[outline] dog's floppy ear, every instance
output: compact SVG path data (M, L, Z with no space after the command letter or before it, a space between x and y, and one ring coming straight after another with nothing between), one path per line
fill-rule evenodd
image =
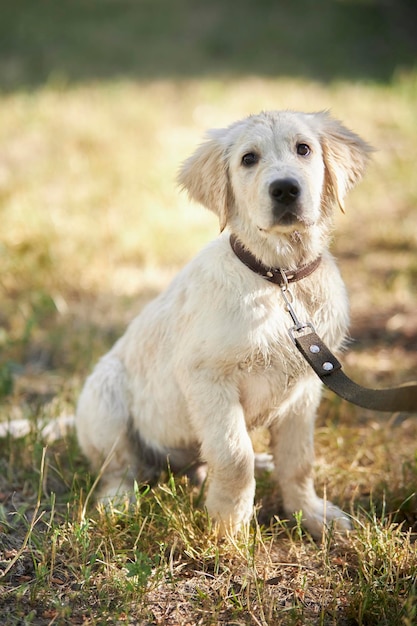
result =
M372 148L356 134L348 129L340 122L331 117L326 111L314 115L319 123L319 130L326 172L326 193L330 196L330 200L336 202L344 213L344 199L347 193L362 177Z
M198 147L194 154L184 162L179 173L178 181L183 188L187 190L190 198L202 204L218 215L221 231L225 229L228 219L228 210L231 194L228 173L227 149L223 139L227 130L219 129L208 132L207 141Z

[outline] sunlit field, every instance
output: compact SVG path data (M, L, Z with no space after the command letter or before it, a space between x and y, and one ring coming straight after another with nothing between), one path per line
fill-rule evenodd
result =
M345 370L360 383L382 387L417 379L417 71L408 60L406 35L397 37L399 63L394 68L385 49L356 51L356 42L366 42L366 24L359 24L362 8L368 21L373 3L357 3L355 15L346 13L349 3L320 3L330 28L340 9L346 22L343 45L332 61L323 41L316 51L305 44L303 60L313 54L324 75L305 69L295 44L288 55L288 72L280 54L275 71L269 55L275 44L271 27L261 36L261 10L289 18L294 9L273 9L267 1L247 15L257 28L254 46L265 44L256 63L244 44L234 67L226 62L232 12L218 1L210 8L178 2L178 13L161 1L168 14L153 13L150 3L106 2L97 24L98 2L88 9L78 2L38 13L26 2L26 15L5 7L4 52L0 65L0 422L28 419L31 430L21 438L0 437L0 622L6 624L276 624L411 625L416 623L417 415L384 415L352 407L326 391L316 429L317 489L351 514L355 530L347 538L325 534L321 543L304 534L299 520L282 520L279 497L267 474L259 480L254 524L234 541L218 542L204 511L202 495L182 479L169 478L152 490L138 484L135 504L129 509L98 510L94 503L94 483L71 430L49 445L41 429L52 419L72 414L82 382L96 361L112 344L132 318L219 229L215 216L189 200L176 184L177 169L212 127L223 127L241 117L267 109L329 110L376 148L364 180L347 199L345 215L338 214L332 247L351 295L352 341L343 359ZM169 37L187 14L194 36L175 47ZM268 445L262 432L253 441L262 451ZM310 31L315 34L320 27L309 8ZM141 9L148 21L137 41ZM42 66L34 52L43 40ZM246 32L239 20L234 37ZM7 38L16 37L17 53ZM166 63L156 61L158 48ZM139 63L148 58L147 73Z

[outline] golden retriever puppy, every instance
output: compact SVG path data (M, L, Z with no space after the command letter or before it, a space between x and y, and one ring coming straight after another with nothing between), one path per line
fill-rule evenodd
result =
M310 322L331 350L339 350L348 326L348 303L344 285L328 247L334 205L342 206L345 195L363 175L369 149L366 143L324 112L310 114L286 111L271 111L248 117L224 129L214 130L181 168L179 180L191 197L218 214L222 233L178 274L170 286L144 308L107 355L100 360L81 392L76 421L79 443L96 471L102 470L100 497L105 500L132 490L134 480L151 481L168 463L172 470L185 470L205 461L208 468L206 507L224 532L233 532L251 518L255 491L254 452L249 433L255 427L264 426L270 430L275 476L281 490L286 514L302 511L303 524L313 536L320 536L324 524L333 523L340 531L350 528L348 517L337 507L317 496L313 481L313 428L321 393L321 382L299 354L288 332L291 321L279 287L253 271L232 250L230 235L263 266L293 271L317 260L315 271L290 286L299 319Z

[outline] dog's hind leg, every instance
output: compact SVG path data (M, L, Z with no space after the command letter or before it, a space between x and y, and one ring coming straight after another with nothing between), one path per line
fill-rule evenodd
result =
M110 499L132 491L137 469L134 446L130 436L129 422L130 422L127 379L124 366L116 356L109 354L100 361L91 375L87 380L79 399L76 417L76 424L78 440L82 450L90 462L92 469L101 477L98 498L102 500Z

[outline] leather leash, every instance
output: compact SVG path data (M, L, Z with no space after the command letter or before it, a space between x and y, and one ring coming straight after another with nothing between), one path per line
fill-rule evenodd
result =
M342 365L322 340L317 334L312 324L300 322L292 306L292 296L288 288L288 283L305 277L311 274L320 264L320 257L308 265L294 271L284 270L277 268L268 268L261 263L239 242L235 236L231 235L230 239L231 247L238 258L250 269L267 280L273 282L279 286L286 305L287 310L294 324L288 331L295 345L310 366L326 386L339 396L348 401L363 408L386 412L417 412L417 383L408 383L399 387L384 389L374 389L366 388L352 381L342 370ZM305 272L305 268L311 271Z
M400 387L384 389L372 389L366 388L352 381L342 370L342 365L327 347L318 335L308 327L309 333L298 336L294 335L294 343L308 363L326 386L339 396L352 403L364 408L386 412L417 412L417 384L409 383Z

